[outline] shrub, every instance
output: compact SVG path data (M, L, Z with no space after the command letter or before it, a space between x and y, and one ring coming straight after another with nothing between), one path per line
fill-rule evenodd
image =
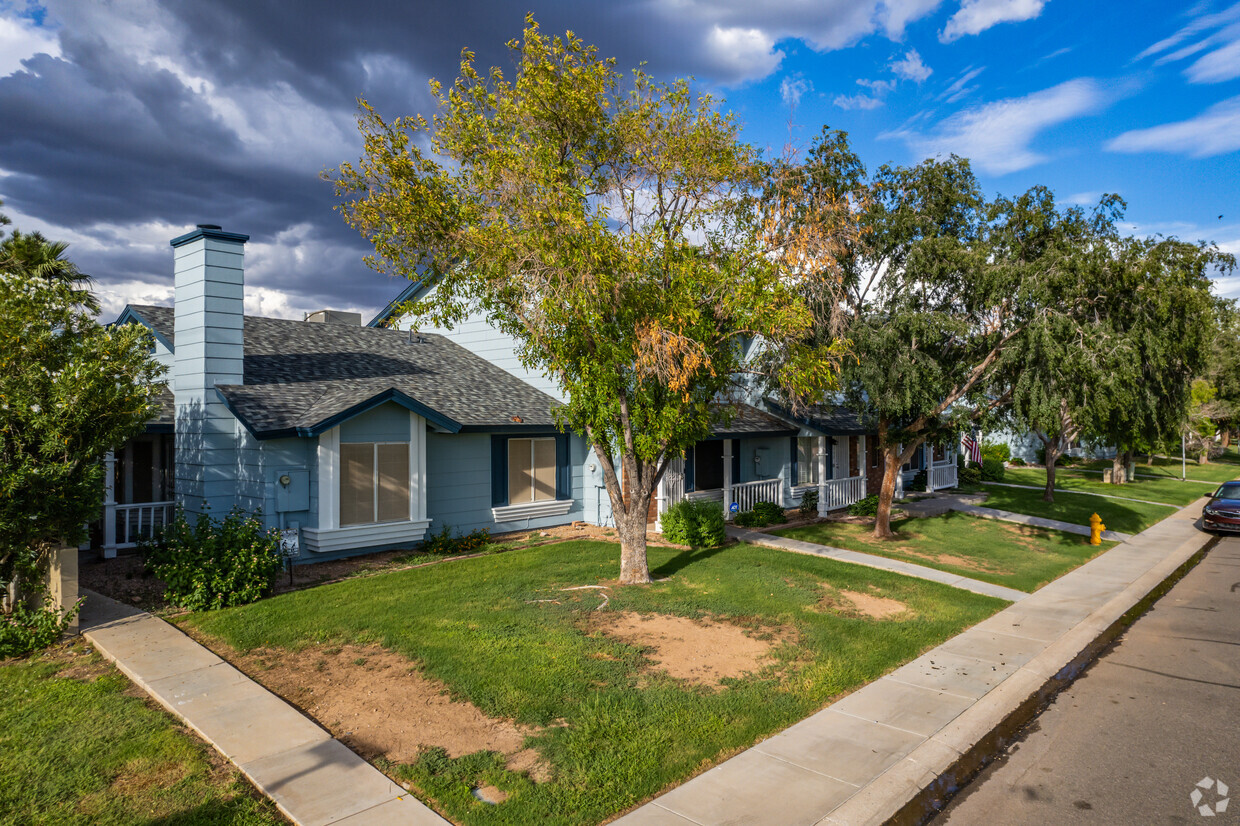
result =
M472 531L468 534L454 537L450 525L444 524L439 534L432 534L422 541L419 549L428 554L448 556L468 553L484 547L490 543L491 538L488 530L484 528Z
M798 509L801 514L809 514L817 512L818 500L818 492L817 487L806 491L803 495Z
M696 548L720 546L726 539L725 521L720 503L712 500L682 500L669 508L660 518L664 537L671 542Z
M959 471L959 483L963 485L978 485L982 480L982 472L980 467L975 463L971 463L970 466L963 468Z
M990 459L995 459L1001 462L1006 462L1011 456L1009 444L1005 443L984 443L981 450L983 460Z
M13 606L12 614L0 614L0 660L13 657L19 657L47 647L59 641L81 607L84 599L79 599L70 609L64 612L54 606L31 608L19 602Z
M149 571L166 583L165 597L174 604L194 611L209 610L250 603L270 594L276 577L285 562L277 531L264 528L260 517L235 508L220 521L203 512L192 526L179 507L174 519L164 527L156 541L144 548L145 562Z
M744 527L762 527L772 524L783 523L787 521L782 507L775 503L767 501L756 502L749 511L736 514L733 519L734 524Z
M981 479L988 481L1002 481L1004 477L1005 468L1002 460L993 458L984 458L982 464L981 471Z
M1024 466L1027 464L1023 458L1016 456L1018 457L1013 457L1008 460L1008 464L1015 466Z
M918 470L910 484L906 486L906 490L911 491L925 491L927 486L928 478L927 471L923 470Z
M875 516L878 510L879 500L878 495L870 495L847 507L847 511L850 515L859 516Z
M1046 465L1046 451L1045 447L1038 447L1035 452L1035 461L1037 465L1044 466Z

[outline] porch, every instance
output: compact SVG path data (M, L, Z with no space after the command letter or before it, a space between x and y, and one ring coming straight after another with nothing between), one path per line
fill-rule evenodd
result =
M158 529L170 522L175 511L174 488L175 447L172 433L146 433L132 439L116 452L106 454L104 459L105 473L103 512L101 519L91 529L91 546L99 549L103 558L114 558L118 551L136 547L140 542L152 539Z

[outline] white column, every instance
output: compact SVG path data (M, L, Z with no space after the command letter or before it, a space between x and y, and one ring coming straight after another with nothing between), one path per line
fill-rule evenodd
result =
M925 462L926 472L926 492L931 493L935 491L934 480L934 448L927 442L923 442L922 448L923 455L927 457Z
M733 481L732 476L732 463L733 439L723 439L723 477L724 483L723 506L725 515L725 519L731 519L732 490Z
M116 505L114 485L115 471L115 455L110 451L105 454L104 461L105 474L103 528L104 539L103 544L103 558L108 559L117 557L116 528Z
M825 516L827 512L826 505L826 489L827 471L826 454L827 437L820 435L817 439L817 455L816 459L818 466L818 516Z

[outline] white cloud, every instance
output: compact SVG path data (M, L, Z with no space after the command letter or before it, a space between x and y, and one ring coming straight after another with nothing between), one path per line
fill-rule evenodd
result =
M1240 77L1240 2L1222 11L1211 14L1200 14L1172 35L1150 46L1137 56L1138 60L1157 54L1162 55L1155 61L1156 65L1177 62L1196 55L1201 55L1182 71L1192 83L1216 83Z
M741 78L755 78L766 77L778 67L785 55L783 51L774 48L774 39L759 28L723 27L715 24L707 36L705 49L714 62Z
M59 39L51 32L38 26L34 22L24 18L0 14L0 77L5 77L23 69L21 61L39 54L47 54L53 57L60 57Z
M870 89L875 95L881 95L891 91L895 88L897 82L889 80L879 80L857 79L857 84Z
M1050 126L1100 110L1107 101L1098 83L1087 77L1066 82L1021 98L1004 99L964 110L942 121L928 133L905 129L884 133L879 137L903 139L919 157L934 157L954 154L969 158L976 167L990 174L1001 175L1027 168L1047 160L1046 156L1033 150L1029 145L1040 132Z
M938 96L938 100L952 103L957 101L976 90L977 86L969 87L968 83L982 73L986 67L969 68L962 74Z
M1214 83L1233 79L1240 76L1240 25L1229 27L1235 38L1225 45L1204 55L1188 67L1184 72L1193 83Z
M932 73L932 69L925 65L916 49L910 49L901 60L892 62L889 67L898 77L920 83L929 77Z
M1070 194L1060 202L1074 206L1095 206L1104 194L1100 191L1086 191Z
M852 96L838 95L833 101L834 106L847 110L851 110L855 109L870 110L877 108L883 105L883 100L862 94Z
M943 42L950 42L966 35L974 35L1001 23L1023 21L1035 18L1040 14L1047 0L962 0L959 10L949 20L938 38Z
M794 76L785 76L781 82L780 89L781 97L784 103L791 107L797 106L804 95L813 89L813 84L798 74Z
M1216 104L1195 117L1186 120L1123 133L1107 143L1106 148L1112 151L1129 153L1148 152L1164 152L1202 158L1240 150L1240 95Z
M1170 36L1153 44L1138 54L1136 59L1140 60L1155 54L1163 53L1202 32L1225 25L1230 22L1240 18L1240 2L1221 12L1213 14L1200 14L1192 19L1189 23ZM1181 50L1178 54L1182 57L1201 49L1189 47L1189 51Z

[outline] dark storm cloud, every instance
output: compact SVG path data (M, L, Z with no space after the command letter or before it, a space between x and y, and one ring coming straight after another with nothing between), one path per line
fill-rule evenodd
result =
M131 279L160 284L170 280L168 247L126 245L126 227L149 224L185 227L208 220L269 243L278 237L315 250L314 256L291 256L257 270L249 282L295 295L302 305L382 305L399 286L368 272L361 261L368 247L334 214L332 188L318 177L323 169L356 157L360 147L351 123L357 97L366 97L387 117L428 110L427 78L455 79L463 46L475 50L480 66L513 66L505 42L521 34L525 7L498 0L447 3L220 0L128 0L108 5L50 0L48 22L59 29L61 56L38 55L26 62L27 70L0 79L0 193L11 211L97 240L79 253L81 265L104 282ZM848 0L827 0L812 12L796 1L774 10L750 2L687 2L665 7L653 2L623 3L538 2L538 22L548 34L571 29L625 69L645 60L654 73L726 83L765 75L780 62L773 42L802 28L817 42L843 41L878 27L871 10ZM759 32L764 20L777 28ZM927 7L929 0L904 0Z

